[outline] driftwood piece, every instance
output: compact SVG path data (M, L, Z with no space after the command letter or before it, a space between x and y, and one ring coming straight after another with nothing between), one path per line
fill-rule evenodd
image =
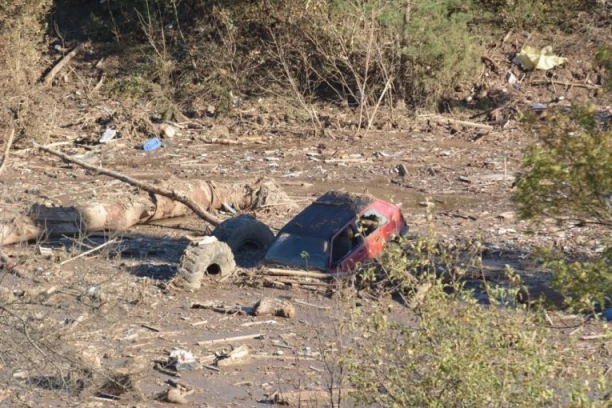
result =
M179 202L186 206L202 219L216 226L221 222L218 218L208 212L204 211L193 199L183 193L149 184L114 171L105 169L101 167L97 167L77 159L71 157L51 148L35 144L39 149L61 158L66 161L95 172L98 174L106 175L114 178L141 189L150 193L163 196Z
M60 60L43 78L42 81L45 86L49 86L60 71L75 57L82 48L82 44L80 44L77 46Z
M278 299L270 298L263 298L254 305L254 315L259 316L276 316L281 317L292 318L296 316L296 311L294 305L289 302Z
M8 159L11 147L14 140L15 131L13 127L9 134L9 136L6 142L3 156L0 162L0 173L1 175L5 168L8 161Z

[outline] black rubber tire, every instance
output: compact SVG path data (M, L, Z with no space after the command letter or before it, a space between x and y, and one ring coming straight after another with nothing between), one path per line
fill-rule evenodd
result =
M236 265L233 254L229 246L225 243L219 241L215 241L210 243L201 245L192 245L187 248L181 258L178 270L178 276L183 282L183 286L195 289L200 288L202 278L207 275L213 275L216 277L222 277L231 274L236 267Z
M274 234L268 226L249 215L240 215L224 221L216 227L212 234L220 241L227 243L234 253L237 253L243 246L248 244L253 245L260 249L264 250L268 248L274 239Z

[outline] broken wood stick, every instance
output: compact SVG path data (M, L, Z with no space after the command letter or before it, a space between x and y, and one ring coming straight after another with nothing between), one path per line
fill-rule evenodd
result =
M243 335L239 336L229 337L218 339L202 341L197 342L198 345L203 346L216 345L214 344L236 342L255 339L264 335L260 333L255 333L257 334Z
M59 265L61 266L79 258L86 256L103 248L111 244L116 242L115 238L110 240L98 246L80 254L61 262Z
M493 130L493 126L486 124L466 121L449 118L443 117L439 117L435 116L430 118L435 121L440 123L455 124L467 127L471 127L476 128L488 130Z
M7 164L10 151L14 138L15 133L15 129L11 128L7 141L6 141L4 153L2 158L0 162L0 173L1 175Z
M304 277L318 279L329 279L333 277L333 275L319 272L286 270L278 268L268 268L263 271L263 275L278 276L283 276Z
M162 188L149 184L114 171L94 166L69 156L51 148L34 143L35 147L69 162L102 175L106 175L119 180L153 194L160 195L182 203L205 221L215 226L220 224L220 219L202 209L199 205L186 195L175 191Z
M82 48L82 44L79 44L71 51L62 58L43 78L42 81L45 86L49 86L60 71L73 59Z

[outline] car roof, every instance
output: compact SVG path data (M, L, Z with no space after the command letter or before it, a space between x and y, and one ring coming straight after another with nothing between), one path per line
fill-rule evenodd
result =
M282 228L281 233L285 232L292 234L316 237L326 239L331 239L337 232L371 204L376 201L376 198L367 194L357 194L335 191L331 191L326 193L306 208L287 224Z

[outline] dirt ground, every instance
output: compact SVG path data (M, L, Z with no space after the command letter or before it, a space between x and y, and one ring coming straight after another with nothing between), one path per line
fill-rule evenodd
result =
M190 236L206 235L208 228L204 222L192 216L160 221L118 233L99 233L78 237L56 237L4 247L4 251L35 277L34 283L3 271L0 286L22 295L15 308L27 312L47 347L30 360L19 355L28 337L3 340L16 350L11 361L0 361L0 381L13 384L0 392L0 406L166 406L155 397L168 389L168 379L193 387L195 392L185 397L193 407L255 407L268 405L275 392L327 389L334 368L330 358L338 344L337 317L342 314L342 300L314 287L282 290L265 287L257 279L257 251L238 258L239 272L253 278L208 282L194 294L167 288ZM470 120L478 110L466 103L461 115L418 115L414 118L396 118L381 111L378 128L359 138L342 108L322 107L322 114L333 119L327 135L314 138L299 124L284 123L276 101L250 101L237 108L231 119L202 118L175 125L179 132L160 149L148 153L136 148L147 139L127 131L106 145L95 142L105 128L93 119L113 118L118 124L123 111L118 101L90 99L70 87L53 90L62 97L64 114L49 129L57 149L71 155L81 155L105 167L139 179L151 181L170 178L239 181L256 177L274 178L302 208L326 191L336 189L370 193L399 204L413 232L434 233L447 242L478 238L484 243L487 274L498 279L507 263L529 282L546 281L546 272L537 269L530 256L536 247L557 248L572 256L585 256L599 249L605 237L594 228L560 229L552 222L536 226L517 219L509 199L523 150L534 138L520 130L513 111L528 111L530 103L568 104L596 94L583 74L570 65L556 70L556 81L569 84L537 85L538 81L550 79L543 73L532 74L516 91L503 82L503 73L490 80L489 96L506 95L512 106ZM13 151L0 181L0 218L26 210L33 204L68 206L77 199L120 196L133 193L129 186L66 163L22 144ZM250 348L250 359L234 365L186 371L176 377L154 369L155 361L168 359L168 353L175 348L188 350L210 367L207 357L244 344ZM96 368L95 382L111 373L128 375L133 384L120 391L89 386L79 395L77 385L58 375L52 364L62 365L70 359ZM245 312L264 296L291 301L297 310L296 318L254 317ZM254 214L274 229L280 228L297 212L270 204ZM191 306L209 302L236 307L229 314ZM198 345L202 342L246 335L257 338ZM72 258L111 239L115 241L90 255ZM401 314L401 305L391 299L383 300ZM454 120L472 121L489 127L462 125ZM610 114L610 107L600 103L601 114ZM49 351L56 346L61 348L62 358ZM41 253L41 248L52 248L50 257ZM40 369L40 361L57 361ZM142 109L142 117L155 114ZM385 124L398 123L399 130ZM34 292L40 286L48 292Z

